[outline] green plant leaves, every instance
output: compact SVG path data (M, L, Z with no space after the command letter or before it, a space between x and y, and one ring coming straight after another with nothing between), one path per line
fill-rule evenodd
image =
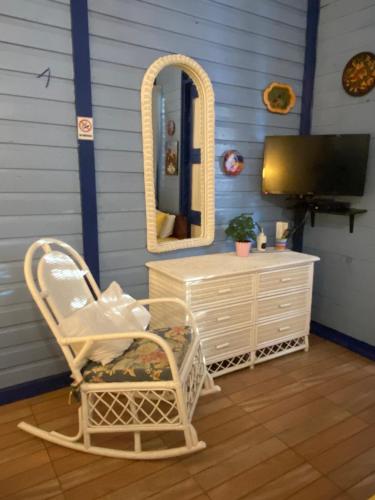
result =
M242 242L256 240L256 234L254 230L258 225L254 221L251 213L242 213L242 214L234 218L230 221L228 226L225 231L226 235L235 241Z

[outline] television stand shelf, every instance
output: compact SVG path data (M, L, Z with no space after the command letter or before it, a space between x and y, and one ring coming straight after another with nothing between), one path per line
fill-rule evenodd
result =
M350 233L353 233L354 229L354 220L356 215L364 214L368 211L364 209L358 209L350 208L342 210L332 210L328 209L320 208L316 210L310 206L308 209L310 213L311 227L315 227L315 215L318 213L323 213L328 214L348 216L349 218L349 225Z

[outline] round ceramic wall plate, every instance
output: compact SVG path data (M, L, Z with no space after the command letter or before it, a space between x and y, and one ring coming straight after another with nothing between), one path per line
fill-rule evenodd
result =
M273 82L264 90L263 95L263 99L266 106L269 111L275 113L286 114L290 112L295 105L296 101L296 96L293 89L290 85L276 82Z
M225 174L231 176L235 176L240 174L244 168L244 160L242 155L238 151L234 150L229 150L224 153L223 158L223 169Z
M372 90L375 85L375 54L370 52L361 52L352 57L345 66L342 76L342 83L345 91L352 96L363 96Z

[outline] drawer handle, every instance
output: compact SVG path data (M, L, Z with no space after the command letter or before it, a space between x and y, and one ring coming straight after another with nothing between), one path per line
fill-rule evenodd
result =
M289 326L282 326L284 327L279 327L279 332L283 332L289 330L290 330L291 327Z
M231 316L227 315L229 316L226 316L218 317L217 320L219 322L227 320L231 318Z
M218 290L218 294L223 294L231 292L231 288L227 288L225 289L220 289Z
M279 308L287 308L291 306L291 303L286 303L282 304L279 304Z
M216 346L216 349L222 349L229 346L230 344L229 342L225 342L227 343L220 344Z
M288 282L292 280L294 278L288 277L283 277L285 278L281 278L280 281L283 282Z

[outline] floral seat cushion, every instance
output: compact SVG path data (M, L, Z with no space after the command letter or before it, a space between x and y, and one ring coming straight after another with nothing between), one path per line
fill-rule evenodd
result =
M171 372L166 355L159 345L155 344L152 340L144 339L136 339L126 351L106 365L91 361L83 368L83 376L84 382L93 383L143 381L148 381L171 380ZM153 332L168 342L175 356L178 368L181 366L190 345L192 336L190 327L187 326L183 327L170 327L159 329L154 329Z

